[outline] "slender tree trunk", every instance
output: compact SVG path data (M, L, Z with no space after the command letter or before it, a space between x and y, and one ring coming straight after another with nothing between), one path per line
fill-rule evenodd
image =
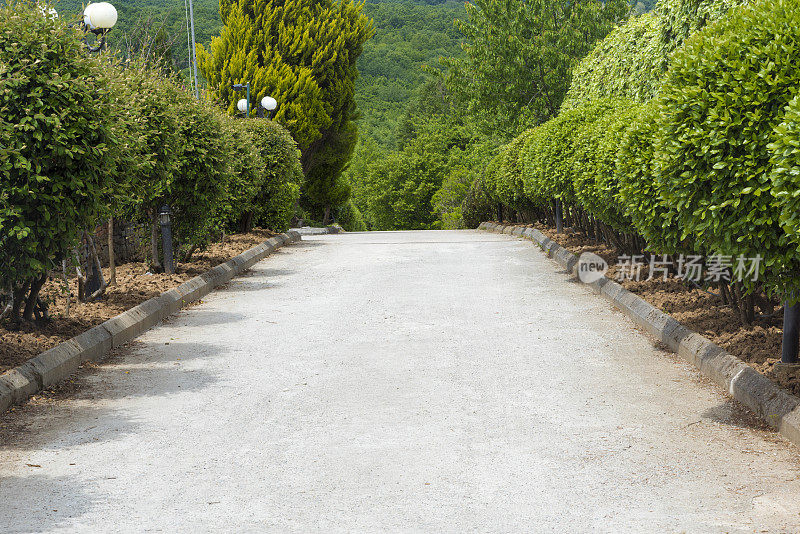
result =
M330 216L331 208L330 206L326 206L324 214L323 225L324 226L326 226L330 224Z
M31 281L27 281L22 285L12 290L13 298L13 305L11 311L11 318L13 322L18 322L20 318L20 314L24 303L25 303L25 297L31 285Z
M67 297L65 309L65 316L69 317L70 312L71 298L71 291L68 278L67 271L67 260L63 258L62 263L62 268L64 281L67 294Z
M115 261L114 238L114 220L112 216L108 220L108 245L109 267L110 272L108 285L112 286L116 284L116 268Z
M24 321L32 321L34 317L34 313L38 300L38 296L40 291L47 279L47 273L44 273L42 276L32 282L30 286L30 291L26 299L23 317Z

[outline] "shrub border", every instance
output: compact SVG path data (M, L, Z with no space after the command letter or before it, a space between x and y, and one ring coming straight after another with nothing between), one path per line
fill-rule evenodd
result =
M161 320L205 296L218 287L223 285L281 247L301 240L301 232L290 230L268 240L160 295L144 302L67 341L32 358L23 364L0 374L0 414L15 404L23 404L32 395L67 378L82 364L88 361L98 362L104 359L111 350L128 342L158 324Z
M800 446L800 398L785 391L772 381L703 336L691 330L612 280L605 277L590 284L595 293L599 293L646 331L660 340L671 350L696 367L706 376L722 387L736 400L748 408L795 445ZM553 259L571 275L577 276L578 257L548 238L538 230L525 227L484 222L477 229L531 239L544 251L547 256Z

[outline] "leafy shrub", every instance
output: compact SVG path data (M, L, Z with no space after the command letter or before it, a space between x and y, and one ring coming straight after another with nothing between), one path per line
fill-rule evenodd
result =
M69 28L61 19L42 16L42 9L35 3L13 1L0 8L0 154L0 190L3 198L0 213L0 289L15 289L19 303L28 289L31 306L48 271L76 245L79 233L91 226L103 207L104 193L109 184L110 146L113 142L109 126L110 99L96 60L86 56L77 31Z
M461 205L461 214L464 228L477 228L481 222L495 219L497 215L496 203L493 203L487 191L482 176L473 181Z
M747 3L750 0L659 0L655 11L661 18L661 42L664 52L668 54L676 50L692 35L705 27L721 19L733 8Z
M702 250L727 255L763 256L761 276L770 276L768 283L779 290L786 285L785 272L796 271L794 253L788 249L778 218L779 211L771 194L769 141L784 114L784 109L800 89L800 71L796 68L800 57L800 6L791 0L774 0L733 10L727 17L690 38L674 56L660 99L661 122L656 145L664 198L679 214L676 221Z
M600 100L572 110L568 110L537 128L537 132L531 136L523 149L522 159L524 188L525 195L530 199L540 199L548 201L559 199L567 203L574 203L576 199L573 185L575 140L577 132L591 124L613 107L613 102L608 100Z
M661 26L659 17L653 13L647 13L637 17L632 17L619 26L604 39L596 44L592 50L576 67L573 72L571 85L562 105L561 111L574 108L594 100L607 97L620 97L629 98L637 102L645 102L654 96L666 71L667 65L667 58L661 45Z
M630 218L635 229L646 241L650 250L657 253L672 254L691 251L683 238L681 228L676 224L677 210L663 199L661 182L656 179L657 173L654 158L654 147L659 117L657 105L652 101L640 108L632 119L630 126L621 137L615 169L616 179L619 185L619 203L624 209L625 215Z
M496 195L501 203L517 211L521 211L534 207L534 203L525 194L523 178L523 167L521 159L521 153L526 143L534 133L535 129L528 129L499 150L500 156L496 179Z
M771 180L772 192L777 210L779 224L783 229L790 242L789 249L786 254L795 257L800 253L800 97L795 97L790 103L781 123L776 128L774 134L774 142L769 145L772 166ZM796 291L796 285L792 289ZM795 297L800 295L796 292Z
M338 216L335 221L346 231L351 232L362 232L367 230L367 227L363 217L359 209L350 200L338 209Z
M258 225L277 231L287 230L294 212L294 208L300 196L300 188L303 181L303 173L300 161L300 150L289 132L278 123L262 120L241 121L252 135L254 146L258 147L263 166L261 175L256 181L256 194L252 202L253 217Z
M618 202L619 186L616 173L617 154L622 134L636 115L637 106L630 101L622 99L608 101L609 106L604 115L592 123L588 123L580 130L575 133L573 165L573 184L577 199L586 210L594 214L597 219L618 230L627 232L631 230L631 221L626 217L624 207Z

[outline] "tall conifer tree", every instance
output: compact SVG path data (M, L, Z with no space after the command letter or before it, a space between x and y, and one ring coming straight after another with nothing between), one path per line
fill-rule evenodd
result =
M361 12L362 5L349 0L220 0L220 12L224 26L220 36L213 39L209 51L198 45L198 65L208 82L209 97L227 103L230 113L235 112L237 100L243 96L233 91L232 84L249 82L251 86L251 105L269 94L279 102L275 118L292 133L301 149L306 182L304 197L310 207L328 219L330 208L345 202L349 195L349 186L342 179L341 172L350 156L357 137L355 127L354 81L357 75L356 62L364 43L373 34L372 21Z

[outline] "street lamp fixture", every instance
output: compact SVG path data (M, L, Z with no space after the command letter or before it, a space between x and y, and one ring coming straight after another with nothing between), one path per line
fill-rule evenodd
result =
M90 32L94 34L98 37L98 42L96 46L92 47L86 44L87 49L92 53L101 51L105 48L106 40L106 35L115 25L118 19L117 10L113 5L107 2L100 2L98 3L91 3L83 10L82 26L85 32Z
M264 116L264 110L269 111L269 116L271 119L272 112L276 109L277 105L277 101L273 98L269 96L265 96L260 100L259 118Z
M249 118L250 102L250 86L249 82L245 84L233 84L232 87L236 92L244 90L246 91L246 98L240 99L237 103L237 108L241 112L245 114L245 116Z

